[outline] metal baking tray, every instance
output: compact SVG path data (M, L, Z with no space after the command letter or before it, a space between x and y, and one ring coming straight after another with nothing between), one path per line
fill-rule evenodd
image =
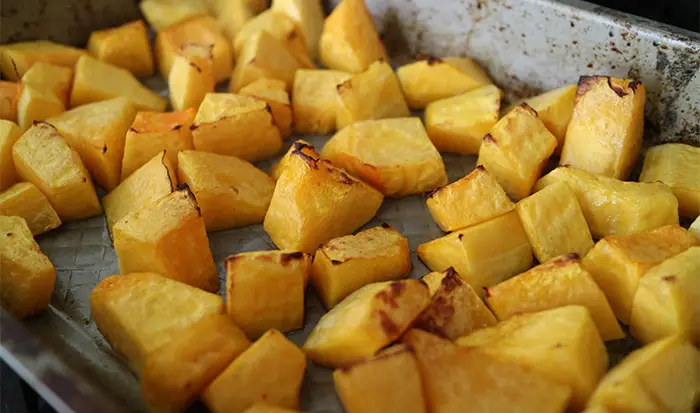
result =
M367 0L369 6L394 62L400 63L419 53L439 56L467 55L477 59L511 100L576 81L580 75L603 74L641 79L647 87L646 139L649 144L680 141L700 146L700 35L576 0L556 2L549 0ZM39 316L19 322L0 309L0 356L59 412L79 412L144 411L137 378L115 356L97 330L89 312L89 293L107 275L118 273L116 257L102 217L68 224L37 239L57 269L57 281L50 308ZM134 0L68 0L56 3L39 0L3 0L1 42L46 38L79 45L84 44L91 30L139 17ZM422 196L413 196L398 200L387 200L367 228L387 221L409 239L414 267L411 276L419 277L429 272L415 255L416 245L443 235L429 215ZM260 224L244 228L208 234L223 286L225 256L235 253L275 248ZM309 412L342 412L329 371L309 363L302 391L302 410ZM312 289L308 290L304 329L288 335L300 346L324 311ZM474 167L475 157L444 155L450 182L462 177ZM607 344L613 364L637 345L631 339ZM304 137L320 148L328 137ZM156 90L163 90L163 80L153 79L146 82ZM257 165L268 171L273 159ZM202 406L194 406L193 411L206 411Z

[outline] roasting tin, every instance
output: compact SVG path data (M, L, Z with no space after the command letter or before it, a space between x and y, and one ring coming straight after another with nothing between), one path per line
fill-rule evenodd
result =
M574 0L558 2L542 0L366 0L390 53L397 64L418 53L441 56L466 55L476 58L511 100L577 81L580 75L604 74L642 79L647 89L646 136L647 143L684 142L700 146L700 35ZM115 356L97 330L89 311L89 293L102 278L119 271L103 216L70 224L38 237L39 244L57 268L56 288L48 311L21 323L0 309L0 356L60 412L144 411L137 380ZM83 45L91 30L121 23L139 16L135 0L67 0L60 2L44 0L2 0L1 43L20 40L47 39ZM414 267L411 277L420 277L429 271L416 257L415 246L443 235L426 209L424 196L413 196L398 200L386 200L375 219L364 227L389 223L409 239ZM260 224L244 228L208 234L223 286L224 258L234 253L275 248ZM330 372L309 363L302 391L302 410L309 412L341 412ZM300 346L324 311L313 291L308 290L304 329L288 335ZM462 177L475 166L475 157L448 155L444 156L450 182ZM613 364L637 345L630 339L607 343ZM328 137L304 137L320 149ZM156 90L165 90L162 79L151 79L147 83ZM274 161L266 161L257 165L268 171ZM194 411L206 411L202 406L194 406Z

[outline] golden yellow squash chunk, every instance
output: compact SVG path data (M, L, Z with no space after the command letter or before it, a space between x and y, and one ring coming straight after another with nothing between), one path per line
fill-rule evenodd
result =
M402 66L397 71L397 75L409 106L413 109L422 109L432 102L451 97L483 87L492 83L485 71L473 60L469 58L452 57L442 58L427 56L422 60Z
M287 92L285 83L281 80L273 79L261 78L240 89L239 94L254 97L264 101L268 104L272 112L273 119L276 126L279 130L282 138L285 139L290 136L293 122L293 114L289 96Z
M339 131L324 146L320 155L380 190L385 196L398 197L427 192L447 183L447 176L442 158L429 139L420 118L397 118L395 119L372 120L355 123Z
M344 407L344 411L348 413L426 413L426 402L423 392L418 365L412 350L407 345L397 345L382 351L372 358L357 363L334 371L333 376L336 390Z
M196 150L234 156L252 162L271 157L279 153L282 147L282 141L279 130L275 126L270 107L263 101L252 97L223 93L211 93L206 95L196 115L192 129L194 147Z
M215 293L219 288L219 281L215 264L213 260L202 216L193 194L186 188L173 192L125 216L113 226L113 239L121 273L126 274L136 272L153 272L183 283Z
M142 13L150 25L157 32L181 22L197 16L208 14L207 4L202 0L142 0L139 5Z
M81 57L76 64L73 85L70 98L70 106L74 107L98 101L111 99L121 96L128 98L139 110L164 111L167 104L166 99L152 91L140 83L130 72L126 70L86 55Z
M85 50L79 49L45 40L15 43L0 46L0 70L4 78L11 81L17 81L22 78L27 71L37 62L43 62L66 67L73 67L81 56L88 54Z
M155 156L165 151L168 159L175 169L177 169L179 152L193 148L192 132L189 128L193 123L196 112L195 108L187 110L163 113L159 112L138 112L127 133L124 148L124 155L122 160L121 179L123 181Z
M513 363L533 371L553 381L572 388L571 411L580 411L585 408L588 399L607 370L608 366L608 354L588 310L581 306L568 306L535 313L516 316L499 324L495 327L479 330L457 340L457 344L467 347L476 348L493 357L504 362Z
M528 196L557 145L557 140L547 129L534 110L526 104L522 104L514 109L499 121L483 139L477 163L484 166L497 180L512 199L519 200Z
M252 35L245 44L238 57L236 65L232 74L229 88L230 92L237 92L243 87L261 78L269 78L282 80L288 89L292 88L295 71L300 68L298 61L291 51L287 49L282 42L266 31L259 30Z
M387 60L386 51L364 0L343 0L333 10L324 23L319 45L320 59L324 66L330 69L343 71L351 73L359 73L364 71L374 62L378 60Z
M449 232L469 227L489 220L512 211L515 207L501 186L483 166L479 165L470 173L463 178L448 185L438 188L430 193L426 202L428 208L433 218L443 231Z
M651 231L620 236L608 236L599 241L583 260L582 265L593 277L605 294L617 318L624 324L629 324L633 300L640 280L648 270L673 256L682 252L696 244L696 240L683 228L677 225L669 225Z
M678 201L669 188L662 183L648 183L626 182L600 175L596 175L577 168L564 166L557 168L539 180L533 189L537 191L557 182L566 182L574 192L594 238L602 238L609 235L623 235L648 231L667 225L679 225Z
M689 233L694 236L697 241L698 244L700 244L700 215L692 224L689 228Z
M677 336L663 339L633 352L604 377L589 402L589 407L604 407L610 413L627 412L692 412L694 393L700 380L697 366L700 365L699 354L690 341Z
M56 276L54 266L50 261L41 251L32 234L24 218L13 216L14 217L0 215L0 269L0 303L18 318L24 318L36 314L48 306L54 288Z
M496 325L497 321L495 317L470 285L463 281L454 269L451 267L442 272L431 272L421 279L428 285L431 297L431 303L417 319L413 326L452 340L476 330Z
M264 222L264 229L279 248L313 253L321 244L343 235L349 234L372 219L383 202L382 194L370 186L337 168L329 160L318 160L295 148L290 155L275 188Z
M298 410L287 409L265 403L254 403L250 408L246 409L244 413L299 413Z
M682 144L666 144L650 148L645 155L644 166L640 178L640 182L661 182L669 186L679 201L679 215L693 220L700 215L700 148Z
M579 256L575 253L553 259L486 290L486 300L489 307L500 321L506 320L517 314L530 313L571 305L580 305L585 307L589 310L604 341L621 339L624 335L605 296L592 277L582 266Z
M140 210L144 207L173 192L177 186L176 171L164 151L161 151L126 179L112 191L102 198L108 229L111 235L114 225L127 215Z
M365 285L376 282L396 280L407 277L411 270L410 251L408 241L397 230L386 224L381 226L368 229L353 235L336 238L326 243L317 250L312 264L310 280L326 308L330 309L350 294Z
M571 389L516 364L501 361L477 349L462 348L449 341L418 329L411 329L401 337L401 342L413 347L418 363L429 411L433 413L464 413L466 405L470 413L511 412L528 413L560 413L565 410L571 395Z
M501 101L504 93L494 85L489 85L452 97L435 101L428 104L425 110L425 121L428 134L432 142L440 152L451 152L468 155L478 154L484 137L498 121Z
M682 334L694 342L700 341L700 246L694 246L665 261L649 270L641 279L633 302L630 321L630 330L632 335L642 343L648 343L671 335Z
M15 142L19 139L22 134L21 130L14 122L7 120L0 120L0 190L4 190L8 188L18 181L19 177L15 169L15 167L12 153Z
M22 182L14 185L0 194L0 215L7 216L16 216L24 218L31 231L32 235L36 236L56 228L60 226L62 222L48 200L38 189L35 185L27 182Z
M272 11L281 13L286 15L296 22L300 29L306 44L307 49L312 58L318 57L319 48L319 44L324 22L324 15L321 1L317 0L273 0L271 7Z
M184 110L190 108L198 109L206 94L214 92L216 83L212 51L213 45L186 43L181 46L171 68L168 78L168 85L171 104L175 110Z
M292 97L292 101L294 116L294 129L296 133L301 135L328 134L336 130L336 116L341 107L337 92L338 85L351 78L351 74L345 72L326 70L299 69L295 73Z
M532 249L516 212L513 211L487 221L420 245L416 249L418 256L431 271L441 272L453 267L462 278L481 296L485 287L489 287L530 268L533 262Z
M378 61L371 64L368 69L363 72L356 74L349 79L337 86L337 94L340 100L340 106L337 113L336 122L337 129L341 129L350 124L365 120L409 117L410 112L407 106L398 80L391 66L386 61Z
M45 195L63 222L73 221L102 214L102 210L91 179L77 152L69 146L58 131L48 123L41 122L35 124L17 140L12 151L15 167L20 178L33 184Z
M54 95L67 109L69 98L73 75L72 68L41 62L37 62L28 70L22 78L21 83L23 87L30 86L46 93Z
M624 180L628 177L640 154L644 124L645 87L638 81L600 76L584 76L579 80L572 117L568 126L560 161L560 165L570 165L593 173Z
M239 355L251 345L247 337L227 316L220 314L209 314L179 333L175 334L170 341L147 358L141 377L141 392L150 412L178 412L185 409L198 398L202 391Z
M304 318L304 293L312 259L310 255L299 252L285 251L262 251L237 254L226 258L226 273L227 313L240 328L251 338L259 337L268 330L273 329L286 332L302 328Z
M217 20L217 23L225 37L233 44L242 27L255 16L255 11L248 5L246 0L210 0L210 8Z
M117 27L92 32L88 41L87 49L96 58L127 70L135 76L140 77L150 76L153 72L153 57L147 28L143 20L137 20ZM147 0L141 4L151 1Z
M303 353L291 342L285 338L283 334L276 330L270 330L254 343L231 363L211 384L203 393L203 401L213 413L242 413L249 407L258 402L265 402L272 405L290 409L299 409L299 395L306 367L306 360Z
M20 87L19 83L0 80L0 120L5 120L13 122L17 122L17 108L20 91Z
M35 122L45 121L46 119L64 112L65 107L58 97L49 91L30 85L23 85L17 107L17 113L18 125L24 132Z
M96 183L108 191L113 189L121 182L122 170L122 160L124 156L125 137L137 113L136 107L125 97L119 97L113 99L87 104L70 110L59 115L47 119L63 136L67 143L78 152L90 173L94 176Z
M326 367L342 367L372 357L381 349L397 339L429 304L430 300L427 286L420 280L410 279L406 280L382 282L366 285L350 295L334 307L320 319L302 348L308 357L316 363Z
M321 157L316 151L313 145L303 140L298 140L293 143L285 154L278 162L274 164L270 172L270 176L276 181L279 179L287 165L289 163L294 151L298 151L311 158L317 160Z
M140 374L149 356L154 354L183 331L191 327L210 314L220 314L223 308L222 300L219 296L152 273L136 273L134 274L108 276L97 285L90 295L90 310L99 330L103 334L118 356L124 360L135 373Z

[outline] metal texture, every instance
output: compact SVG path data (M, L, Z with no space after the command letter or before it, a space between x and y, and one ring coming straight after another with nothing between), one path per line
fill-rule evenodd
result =
M397 63L419 52L437 55L467 55L475 57L512 99L573 82L582 74L605 74L642 78L649 91L647 109L649 142L682 141L700 144L700 71L700 40L697 35L579 2L557 3L545 0L387 0L367 0L391 53ZM41 315L19 323L2 314L1 355L59 411L144 411L137 380L115 356L96 328L89 311L89 293L105 276L119 272L103 216L88 220L69 224L37 238L38 242L57 268L57 283L50 308ZM415 246L443 235L426 210L424 196L413 196L398 200L386 200L375 219L366 228L388 222L409 239L414 267L411 276L420 277L428 271L415 255ZM223 285L225 256L241 252L272 249L274 245L259 224L245 228L209 233L210 244ZM330 372L310 362L302 390L302 410L309 412L341 412ZM324 311L314 292L308 289L304 329L288 335L300 346ZM444 158L450 182L460 178L473 169L475 158L447 154ZM614 363L636 346L630 339L609 344L608 348ZM84 42L95 22L79 22L69 38L76 44ZM33 31L30 24L21 38L44 37L45 31ZM133 15L134 1L119 2L125 15ZM93 10L118 2L111 0L91 0ZM304 137L320 149L328 137ZM163 79L150 79L147 84L157 90L163 90ZM86 0L66 0L63 4L82 8ZM271 159L258 165L266 171L273 164ZM11 0L2 1L4 27L5 8Z

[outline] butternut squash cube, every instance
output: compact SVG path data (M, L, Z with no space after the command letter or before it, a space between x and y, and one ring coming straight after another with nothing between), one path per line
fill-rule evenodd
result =
M12 150L12 156L16 170L21 180L34 184L47 198L63 222L67 222L87 218L101 214L102 210L91 179L77 152L69 146L58 131L48 123L40 122L30 127L17 141Z
M264 221L264 228L278 248L313 253L322 244L340 236L349 234L369 221L376 213L383 201L382 194L370 186L337 168L329 160L318 160L296 149L289 155L289 159L278 181Z
M353 124L336 133L324 146L320 155L376 188L386 196L398 197L427 192L447 183L447 176L442 158L429 139L419 118L399 118L373 121L364 121Z
M336 123L337 129L341 129L350 124L365 120L409 117L410 112L407 106L398 80L391 66L386 61L378 61L371 64L368 69L363 72L356 74L349 79L337 86L337 94L340 100L340 107L337 112Z
M14 185L0 194L0 215L5 216L16 216L24 218L33 236L36 236L61 226L61 221L56 212L51 205L48 200L38 189L35 185L27 182L22 182Z
M149 24L155 31L159 32L167 28L194 17L204 15L208 13L207 4L202 0L142 0L139 5L141 11Z
M565 140L560 159L560 165L570 165L593 173L624 180L628 177L640 154L644 127L645 88L640 81L602 76L583 76L579 80L572 117L568 126Z
M311 158L317 160L321 157L316 151L313 145L303 140L298 140L293 143L285 154L278 162L273 165L270 172L270 176L276 181L279 179L287 165L289 163L294 151L298 151Z
M700 244L700 215L692 224L689 228L689 233L694 236L697 241L698 244Z
M516 212L513 211L487 221L420 245L416 249L418 256L431 271L441 272L453 267L461 277L476 290L479 295L483 297L483 289L494 285L531 267L533 262L532 249Z
M572 394L569 408L574 411L580 411L585 408L588 399L607 370L608 366L608 354L589 312L584 306L566 306L531 314L526 314L508 319L494 327L479 330L457 340L458 345L470 348L476 348L501 361L516 364L524 368L530 369L548 379L571 388Z
M329 134L336 130L336 115L341 108L341 104L337 94L337 86L351 78L351 74L345 72L326 70L299 69L295 73L292 97L292 101L294 116L294 129L296 133L302 135Z
M37 62L28 70L22 78L21 83L24 88L28 85L45 93L54 95L63 105L66 109L68 105L73 75L72 68L52 64L43 62Z
M147 28L143 20L137 20L117 27L92 32L88 41L87 48L90 53L97 58L127 70L137 77L151 76L153 72L153 57ZM146 10L151 0L146 0L141 3L146 3Z
M20 92L20 87L19 83L0 80L0 120L7 120L13 122L17 122L17 109Z
M557 145L557 140L547 129L534 110L526 104L522 104L509 113L499 121L483 139L477 163L485 166L501 185L509 196L515 200L520 200L530 195L532 189Z
M24 318L36 314L48 306L55 284L55 269L49 258L42 253L32 234L24 218L16 216L0 216L0 268L0 303L18 318Z
M399 232L387 224L381 226L368 229L355 234L333 239L319 248L316 252L311 269L311 282L326 308L330 309L350 294L365 285L376 282L396 280L407 277L412 268L408 240L402 236Z
M517 314L530 313L571 305L580 305L585 307L589 310L601 336L605 341L623 338L624 334L619 325L605 296L592 277L581 265L579 256L575 253L559 257L537 266L519 275L486 290L486 300L488 305L499 320L506 320Z
M431 298L431 303L416 320L413 326L452 340L478 329L495 326L498 321L470 285L462 280L455 270L451 267L442 272L431 272L421 279L428 285Z
M243 87L261 78L277 79L283 81L288 89L292 88L295 71L300 68L299 64L295 56L287 49L283 43L268 32L260 29L250 37L243 47L238 57L236 65L232 74L229 88L230 92L237 92Z
M429 304L430 300L427 286L421 280L409 279L408 280L381 282L366 285L350 295L334 307L320 319L302 348L306 355L316 363L326 367L341 367L367 359L373 356L381 349L397 339Z
M426 204L434 220L443 231L449 232L466 228L489 220L512 211L515 206L500 185L482 165L478 165L473 171L461 179L450 184L436 189L429 194Z
M700 215L700 167L700 149L689 145L681 144L666 144L650 148L645 155L644 166L640 178L640 182L662 182L671 188L679 203L679 215L693 220Z
M403 413L407 412L426 413L426 402L421 385L420 374L417 362L411 349L405 345L397 345L382 351L372 358L357 363L334 371L333 376L336 390L347 413Z
M626 182L600 175L596 175L581 169L563 166L557 168L539 180L533 190L538 191L556 182L566 182L575 193L593 238L602 238L609 235L624 235L648 231L667 225L678 225L678 201L669 187L660 183L648 183Z
M241 413L257 402L265 402L282 408L299 409L299 395L306 367L306 360L302 352L278 330L269 330L231 363L211 384L203 393L203 401L213 413Z
M198 109L206 94L214 92L216 82L213 63L212 45L187 43L182 45L174 61L168 77L168 85L172 107L176 110Z
M291 134L291 130L293 122L293 114L289 96L286 90L285 82L274 79L261 78L253 82L242 88L239 92L242 95L251 96L257 98L266 102L270 107L275 125L279 129L282 139L287 139Z
M51 117L65 112L66 108L59 98L48 90L41 89L30 85L23 85L17 107L18 124L22 131L26 131L35 122L41 122Z
M295 21L299 27L306 43L307 50L312 58L317 58L319 54L319 44L324 22L324 15L321 2L318 0L273 0L271 6L272 11L285 14Z
M137 113L136 107L125 97L119 97L113 99L87 104L70 110L59 115L47 119L63 136L67 143L76 150L83 160L88 170L95 178L96 183L108 191L113 189L120 183L122 174L122 160L124 156L125 142L125 137Z
M211 93L206 95L196 115L192 128L193 141L195 150L234 156L250 162L253 162L271 157L279 153L282 147L282 141L279 130L275 126L270 107L264 101L247 96L222 93Z
M12 152L15 142L19 139L22 134L21 130L14 122L7 120L0 120L0 190L4 190L8 188L18 181L19 177L15 168Z
M213 260L202 217L193 194L186 188L173 192L125 216L113 226L113 239L121 273L126 274L136 272L153 272L174 280L208 291L215 292L219 289L219 281L215 264Z
M397 75L409 106L413 109L422 109L432 102L458 95L486 86L492 83L486 72L481 68L477 62L469 58L453 57L441 58L427 56L423 59L403 66L397 69Z
M87 51L41 39L40 41L32 41L9 44L0 46L0 71L2 72L3 78L14 82L20 80L29 69L37 62L43 62L66 67L73 67L81 56L87 55Z
M593 277L606 296L617 318L624 324L629 324L633 300L640 281L647 271L671 257L684 251L696 244L696 241L690 233L678 225L668 225L651 231L620 236L608 236L600 240L582 261L582 265Z
M118 356L125 361L134 372L140 375L149 357L155 354L174 339L209 315L222 313L223 305L221 297L153 273L135 273L133 274L108 276L97 285L90 295L90 306L91 314L99 330L105 337Z
M242 27L256 15L256 11L252 9L247 0L210 0L210 7L224 36L229 40L230 44L233 44Z

